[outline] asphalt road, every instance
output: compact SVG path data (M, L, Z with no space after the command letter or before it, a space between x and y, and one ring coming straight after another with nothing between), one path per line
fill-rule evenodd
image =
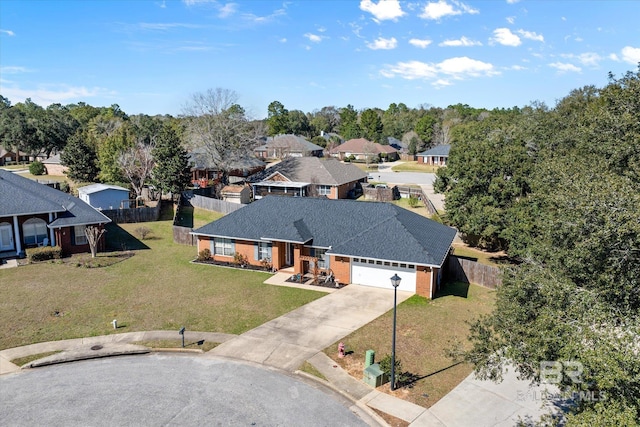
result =
M350 410L351 402L311 381L305 382L277 371L242 362L190 356L155 355L127 356L78 362L28 370L0 377L0 426L148 426L169 425L190 426L194 425L249 426L366 426L367 424Z

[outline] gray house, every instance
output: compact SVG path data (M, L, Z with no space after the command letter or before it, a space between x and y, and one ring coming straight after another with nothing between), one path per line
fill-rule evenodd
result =
M96 209L105 210L125 208L129 208L129 190L125 188L113 185L97 184L90 185L78 188L78 192L79 198Z

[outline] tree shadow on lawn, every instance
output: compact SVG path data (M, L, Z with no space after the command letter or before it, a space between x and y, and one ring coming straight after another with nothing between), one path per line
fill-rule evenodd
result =
M110 223L105 226L107 231L106 235L106 247L107 251L118 251L137 250L150 249L148 246L125 230L117 224Z
M438 370L424 375L420 375L413 373L405 371L401 372L400 377L398 380L398 387L404 387L411 388L419 381L430 377L443 372L465 362L460 361Z
M434 299L447 296L455 296L465 298L467 298L468 294L469 287L469 283L460 282L459 280L455 282L445 282L435 294Z

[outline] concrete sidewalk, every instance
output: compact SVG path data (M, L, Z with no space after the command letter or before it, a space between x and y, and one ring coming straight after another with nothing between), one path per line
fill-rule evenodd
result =
M393 294L391 290L352 284L253 329L214 348L208 354L252 361L292 372L299 368L301 364L323 349L370 322L393 308ZM398 304L413 295L408 292L398 291Z

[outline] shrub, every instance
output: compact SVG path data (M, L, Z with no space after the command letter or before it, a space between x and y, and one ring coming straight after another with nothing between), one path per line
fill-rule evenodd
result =
M30 164L29 168L29 172L33 175L41 175L45 174L46 170L46 169L43 163L39 161L35 161Z
M70 191L70 187L68 182L67 181L63 181L61 182L60 183L60 188L59 186L60 191L67 193L71 192Z
M412 378L411 374L402 370L402 364L400 360L396 357L395 364L395 376L396 386L400 387L408 384L411 382ZM379 365L380 369L384 372L391 378L391 356L387 354L380 360Z
M272 269L272 265L269 258L265 258L261 260L260 263L263 268L268 271Z
M151 233L151 231L148 227L144 226L140 226L142 227L138 227L134 230L136 234L140 237L141 240L145 240L147 236Z
M408 200L408 204L411 208L415 208L418 207L419 203L419 198L413 195L410 195L409 199Z
M209 249L206 248L204 249L198 253L198 261L205 261L211 258L211 253Z
M346 157L342 160L347 163L351 162L351 159L348 157Z
M30 262L34 262L43 261L62 258L62 249L58 246L52 247L47 246L30 249L28 252L28 257Z
M235 254L234 252L234 263L240 266L244 266L248 265L248 259L245 255L236 252Z

